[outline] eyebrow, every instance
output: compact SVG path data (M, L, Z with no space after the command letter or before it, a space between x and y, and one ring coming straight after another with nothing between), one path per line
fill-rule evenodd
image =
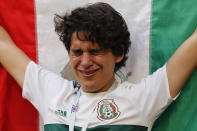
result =
M71 49L72 52L83 52L83 50L79 49Z
M98 48L100 49L88 49L87 51L92 54L93 53L100 53L98 52L103 53L108 50L102 49ZM70 50L74 53L83 53L84 51L80 49L72 49Z
M90 49L86 50L89 52L90 51L99 51L104 49L97 48L99 49L96 48L94 49ZM84 50L78 49L71 49L71 51L82 51Z

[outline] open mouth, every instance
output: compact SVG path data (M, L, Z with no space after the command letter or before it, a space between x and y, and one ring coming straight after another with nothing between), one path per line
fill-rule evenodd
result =
M96 75L96 74L99 69L98 67L98 69L86 71L79 70L79 71L82 75L84 77L91 77L95 75Z

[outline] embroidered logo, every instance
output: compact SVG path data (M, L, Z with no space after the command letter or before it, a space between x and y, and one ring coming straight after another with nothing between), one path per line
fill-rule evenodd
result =
M67 111L62 111L64 110L57 109L55 112L56 114L62 116L62 117L66 117L67 115Z
M97 118L100 120L108 120L112 119L116 118L114 119L118 118L121 112L118 110L118 108L113 99L103 99L105 100L101 100L98 104L97 113L98 113Z

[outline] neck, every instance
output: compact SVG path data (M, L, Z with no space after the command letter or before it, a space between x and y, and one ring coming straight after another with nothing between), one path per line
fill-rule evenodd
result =
M115 78L113 76L112 79L105 85L103 85L105 86L96 92L104 92L111 88L111 87L113 84L115 80Z
M90 93L99 93L104 92L110 89L113 84L115 80L115 79L114 75L109 81L110 82L106 83L103 87L98 90L90 91L92 90L84 90L82 87L83 92Z

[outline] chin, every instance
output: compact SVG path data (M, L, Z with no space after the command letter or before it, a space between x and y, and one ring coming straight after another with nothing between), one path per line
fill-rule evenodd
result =
M89 85L85 84L87 85L82 85L82 88L84 92L93 93L99 92L100 88L96 88L95 85Z

